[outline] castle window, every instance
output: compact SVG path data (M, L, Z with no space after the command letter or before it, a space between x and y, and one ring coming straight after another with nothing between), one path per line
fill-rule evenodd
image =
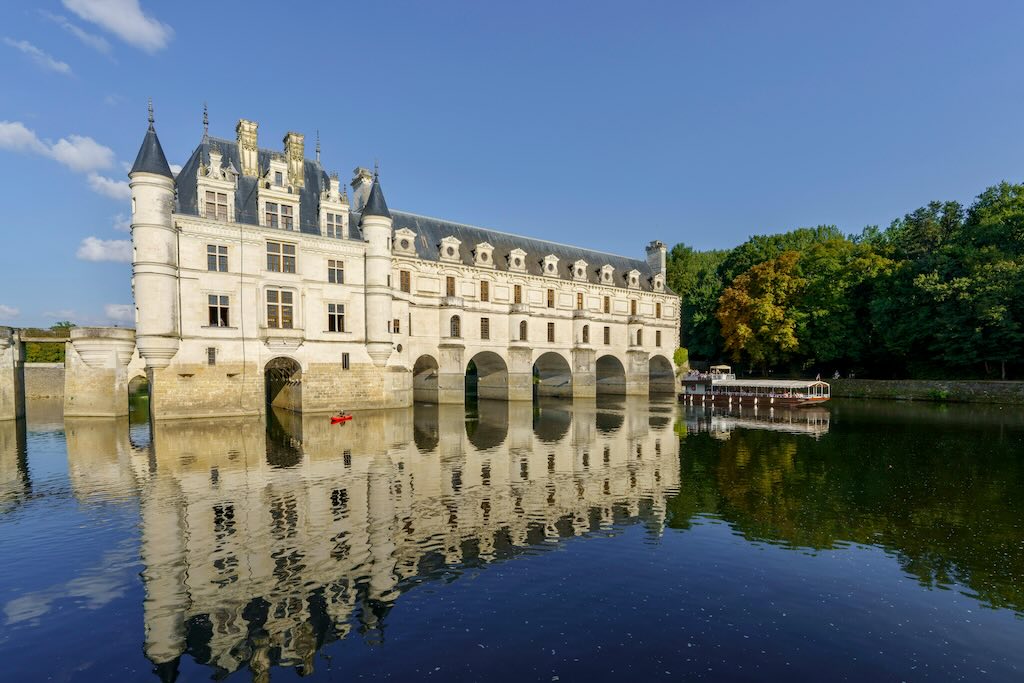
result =
M603 340L605 345L610 345L611 341L610 342L611 334L611 328L608 326L604 326L604 338Z
M547 289L547 308L555 308L555 296L554 289Z
M576 306L577 310L584 310L584 296L582 292L578 292L576 299Z
M392 334L400 334L400 319L393 319L392 324Z
M343 215L330 212L326 212L326 233L327 237L340 238L344 236L344 231Z
M524 320L519 323L519 335L520 341L527 341L528 337L528 322Z
M655 334L655 345L658 347L662 346L661 345L661 332L659 329Z
M514 304L522 304L522 285L514 285Z
M283 186L283 172L277 171L274 176L274 184L278 186Z
M208 190L205 193L205 216L208 218L215 218L219 220L228 220L227 194Z
M547 325L547 342L555 342L555 323L549 322Z
M229 297L225 295L208 295L208 304L209 326L214 327L229 327Z
M296 273L296 249L295 245L275 242L267 242L267 270L275 272Z
M638 300L634 299L630 301L630 314L634 316L638 315L637 314L637 301Z
M453 298L456 294L455 279L453 276L448 276L446 279L446 295Z
M610 313L611 308L610 303L610 296L603 296L603 312L607 314Z
M218 245L207 245L208 271L227 272L228 268L228 264L227 247Z
M459 316L456 315L451 317L450 324L450 336L453 338L457 338L461 337L461 321Z
M643 345L643 339L642 330L638 330L637 333L636 339L636 343L639 347Z
M290 230L294 229L294 208L290 205L271 202L267 202L265 206L265 225L268 227Z
M345 308L344 304L329 303L328 306L328 332L345 332Z
M217 351L216 347L207 347L207 361L209 366L216 366L216 359Z
M589 325L584 325L582 329L582 343L587 344L589 343Z
M480 321L480 338L484 340L490 340L489 329L489 318L483 316Z
M655 317L660 319L662 316L662 305L659 301L655 305Z
M347 352L342 352L342 369L346 370L350 369L350 354ZM346 466L350 465L350 460L351 456L349 452L345 451L345 456L346 460L345 464Z
M268 289L266 293L267 309L267 327L274 329L293 329L293 292L289 291L273 289Z
M411 281L410 272L403 269L400 273L400 291L408 293L411 291Z
M344 284L344 262L340 260L328 260L328 279L330 283L339 284Z
M480 301L485 302L489 301L489 281L481 281L480 286Z

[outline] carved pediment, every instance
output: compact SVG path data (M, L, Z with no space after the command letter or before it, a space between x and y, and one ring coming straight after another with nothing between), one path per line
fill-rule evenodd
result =
M509 270L517 272L526 272L526 262L527 252L521 249L517 248L510 251L508 257L508 266Z
M542 263L542 271L545 276L554 277L558 277L558 264L559 260L557 256L553 255L544 256Z
M453 236L449 236L442 239L439 248L439 254L442 261L455 263L461 261L461 257L459 251L461 244L460 240Z

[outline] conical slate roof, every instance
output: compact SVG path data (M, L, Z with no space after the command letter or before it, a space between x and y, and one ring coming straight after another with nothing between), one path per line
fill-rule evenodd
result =
M164 176L173 179L173 175L165 156L153 125L151 122L129 175L139 172L146 172Z
M362 217L371 216L379 216L388 218L392 218L386 203L380 186L379 179L375 176L366 203L361 213Z

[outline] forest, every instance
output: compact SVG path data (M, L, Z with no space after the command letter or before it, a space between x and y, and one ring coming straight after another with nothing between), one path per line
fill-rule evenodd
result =
M733 249L700 251L679 243L668 252L667 281L682 300L681 339L691 361L726 361L744 373L815 374L883 378L1021 379L1024 375L1024 185L1004 182L984 190L968 208L955 201L932 202L893 221L886 229L869 226L857 235L845 235L833 225L796 229L782 234L756 235Z

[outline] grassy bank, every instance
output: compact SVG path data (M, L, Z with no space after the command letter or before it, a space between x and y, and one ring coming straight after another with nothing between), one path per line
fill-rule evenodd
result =
M915 380L884 380L834 379L829 381L832 396L838 398L869 398L903 400L1009 404L1024 405L1024 382Z

